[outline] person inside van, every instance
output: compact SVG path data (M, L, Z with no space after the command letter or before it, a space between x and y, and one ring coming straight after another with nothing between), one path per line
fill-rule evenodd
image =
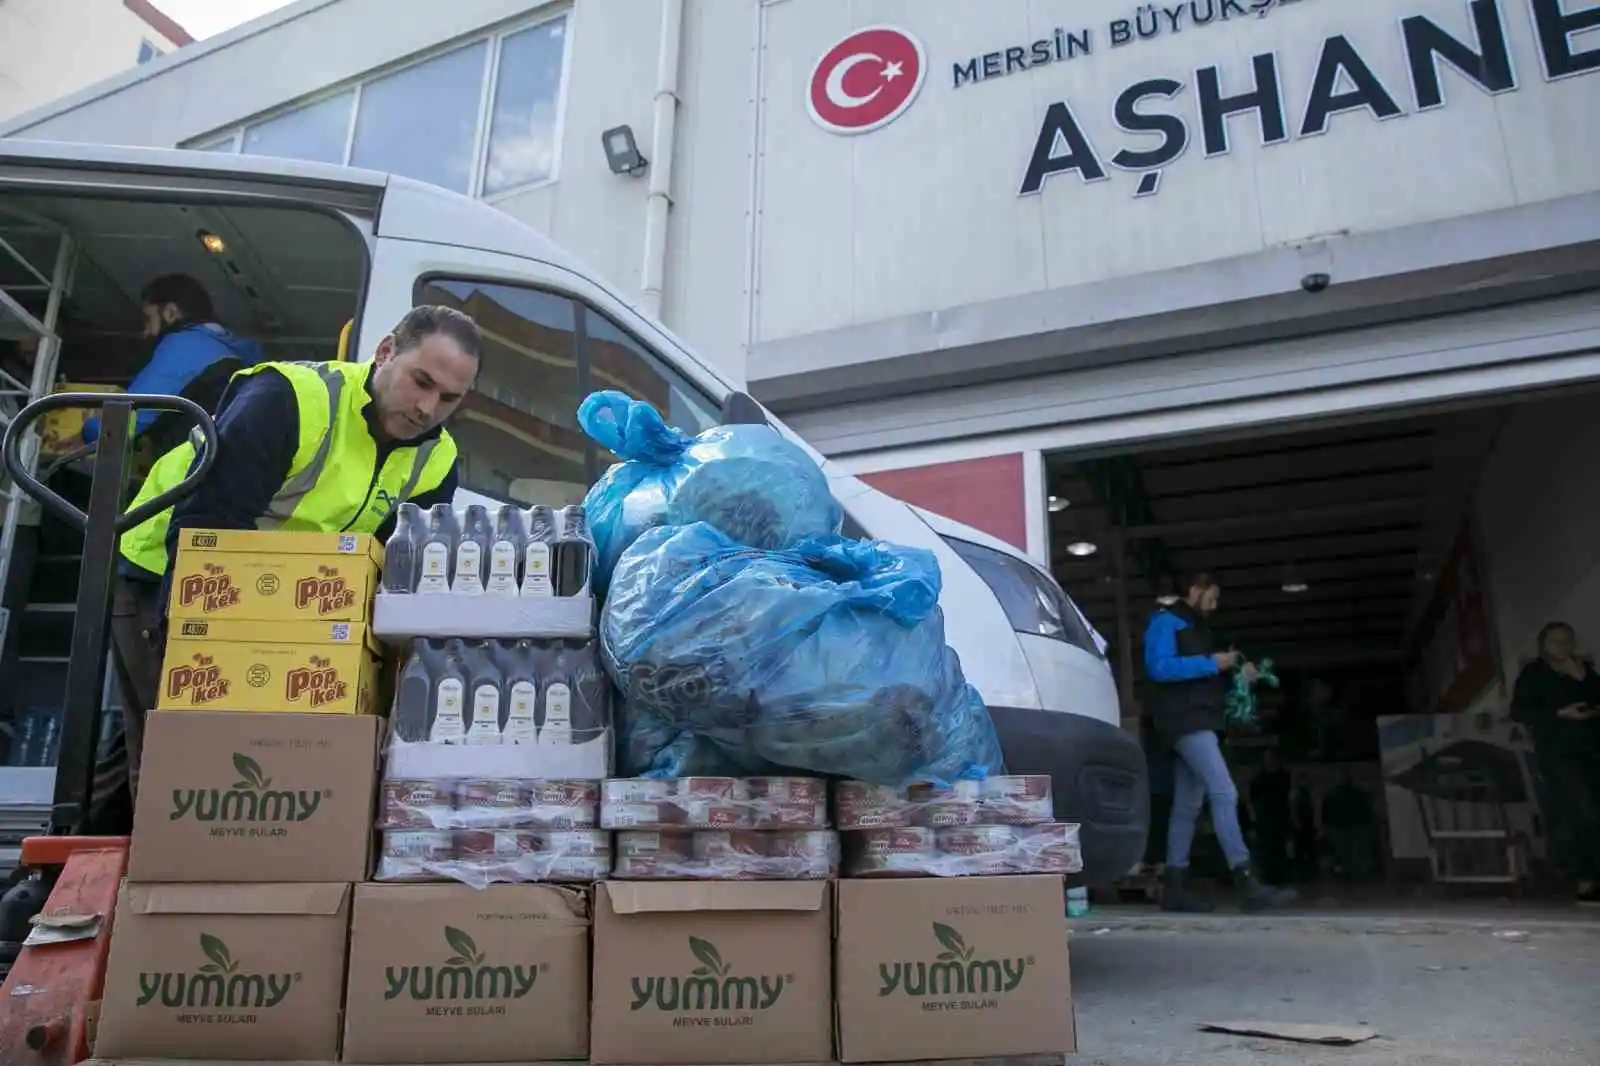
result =
M1203 805L1209 800L1212 821L1238 893L1242 910L1259 911L1283 905L1293 898L1293 892L1264 885L1255 875L1238 816L1239 797L1221 749L1219 734L1225 729L1226 673L1239 668L1249 676L1255 671L1235 650L1218 650L1207 621L1220 602L1220 587L1210 575L1198 574L1186 584L1186 594L1158 610L1149 621L1144 638L1144 659L1150 686L1149 704L1158 739L1174 752L1174 799L1169 821L1162 905L1168 911L1205 912L1212 906L1188 888L1186 876L1195 829Z
M312 363L264 362L235 373L216 410L218 467L185 500L122 534L111 624L112 656L122 698L122 730L109 755L97 765L84 833L125 835L131 825L131 799L136 799L144 720L157 701L165 642L164 609L179 529L188 528L345 532L386 537L401 502L425 508L452 501L458 484L456 443L442 425L460 406L478 376L482 339L473 319L446 306L414 307L379 343L372 361ZM159 458L130 507L135 507L182 482L196 459L195 444L185 441Z
M261 360L261 350L255 341L239 337L217 322L212 301L203 284L187 274L168 274L153 279L140 291L143 336L154 343L151 357L127 386L131 394L183 395L209 411L213 410L232 374ZM133 434L148 435L157 453L163 453L186 438L190 421L177 413L147 409L137 412ZM99 417L93 415L85 421L80 440L67 442L62 450L66 453L97 442L100 432Z

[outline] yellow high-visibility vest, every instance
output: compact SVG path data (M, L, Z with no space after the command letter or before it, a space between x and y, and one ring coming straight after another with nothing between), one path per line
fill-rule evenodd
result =
M270 370L285 376L294 390L298 414L298 444L286 479L255 526L264 530L373 533L402 502L440 487L457 459L457 446L449 434L393 449L377 470L378 448L362 412L370 399L365 387L373 362L355 364L343 362L267 362L239 371L233 379ZM172 512L169 508L123 534L120 541L121 556L150 573L163 574L169 563L166 542ZM181 482L195 458L195 444L186 441L158 459L131 506L136 506ZM228 455L221 453L210 477L227 477Z

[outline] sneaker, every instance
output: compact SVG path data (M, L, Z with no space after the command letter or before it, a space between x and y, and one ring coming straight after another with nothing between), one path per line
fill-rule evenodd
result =
M1255 913L1283 907L1297 898L1294 890L1267 885L1259 881L1249 866L1237 867L1233 872L1235 887L1238 894L1241 910L1247 913Z
M1196 894L1186 885L1185 870L1181 868L1167 867L1163 874L1161 906L1163 911L1182 913L1211 913L1214 909L1213 904Z

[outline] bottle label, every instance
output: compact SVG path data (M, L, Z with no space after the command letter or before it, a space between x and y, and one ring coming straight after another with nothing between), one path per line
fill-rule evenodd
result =
M444 542L435 541L429 543L423 548L422 563L418 585L418 593L443 593L449 591L449 548Z
M546 542L530 542L526 548L524 578L522 592L523 596L540 597L549 597L554 595L554 590L551 573L551 545Z
M546 710L544 724L539 735L540 743L552 745L568 745L572 743L571 715L571 696L570 687L564 683L555 683L548 686L546 693Z
M537 742L536 701L537 697L535 685L529 681L518 681L511 686L509 714L503 742L512 745L533 744Z
M518 592L516 576L516 546L513 541L501 540L494 543L491 552L490 569L486 589L489 594L504 596L515 596Z
M485 684L476 687L473 694L472 720L466 736L466 743L470 745L499 745L502 741L499 717L500 711L500 691L495 685Z
M482 547L476 541L463 541L457 548L456 567L453 591L457 594L476 595L484 592L481 566L482 560Z
M463 713L464 683L455 678L446 678L439 683L436 695L435 718L428 737L432 743L458 744L463 742L465 735L465 723Z

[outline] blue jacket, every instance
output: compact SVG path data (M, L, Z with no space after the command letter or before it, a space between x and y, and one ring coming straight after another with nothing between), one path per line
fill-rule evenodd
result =
M253 365L261 360L261 350L255 341L238 337L217 323L201 323L180 328L164 334L156 345L150 360L133 379L128 388L129 393L178 395L197 376L216 361L228 356L239 358L247 365ZM134 434L143 433L161 415L160 411L148 409L137 412ZM99 437L99 421L97 415L86 420L82 433L84 443L94 443Z
M1178 633L1189 628L1188 622L1168 609L1153 614L1147 627L1144 640L1144 657L1147 677L1159 683L1171 683L1214 677L1220 674L1215 661L1210 655L1180 656L1178 646Z

